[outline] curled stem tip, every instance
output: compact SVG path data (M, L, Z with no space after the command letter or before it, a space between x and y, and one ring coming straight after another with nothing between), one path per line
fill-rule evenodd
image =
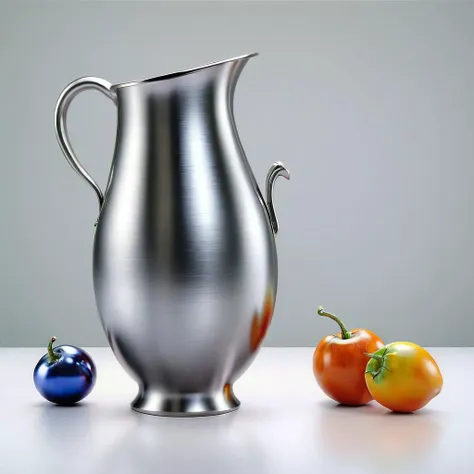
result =
M343 322L336 316L328 312L326 312L322 306L319 306L317 311L320 316L327 317L331 319L336 322L339 326L341 330L342 339L349 339L352 337L351 333L347 330Z
M48 355L51 363L53 363L59 360L61 356L54 352L53 348L53 344L57 339L54 335L50 340L48 344L47 349Z

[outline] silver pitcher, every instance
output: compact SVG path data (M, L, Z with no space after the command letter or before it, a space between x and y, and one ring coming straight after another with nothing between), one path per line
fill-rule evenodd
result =
M60 95L55 109L55 128L59 145L72 168L91 185L97 195L100 209L95 231L93 257L93 276L95 297L101 320L111 348L120 363L138 383L139 392L131 407L142 413L170 416L213 415L235 410L240 404L233 391L233 384L251 363L262 342L272 317L277 290L277 255L275 241L278 225L272 197L275 180L280 176L290 179L288 171L279 161L271 166L266 179L266 201L262 196L239 139L233 113L234 90L242 69L255 53L150 79L113 85L102 79L91 77L81 78L69 84ZM67 135L66 118L69 104L78 93L87 89L97 89L115 102L119 113L114 157L104 193L76 158Z

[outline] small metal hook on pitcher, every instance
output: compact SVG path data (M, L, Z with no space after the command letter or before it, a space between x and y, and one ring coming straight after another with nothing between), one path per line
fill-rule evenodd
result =
M275 235L279 232L279 225L274 206L273 197L273 192L275 183L277 178L281 176L289 180L290 178L290 173L288 169L282 164L284 163L278 161L273 164L270 168L267 175L266 180L266 194L267 206L270 218L272 228Z

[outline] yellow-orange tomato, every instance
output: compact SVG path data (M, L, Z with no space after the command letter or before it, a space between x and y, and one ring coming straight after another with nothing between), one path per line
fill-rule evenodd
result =
M411 342L393 342L376 351L367 365L365 375L367 387L371 395L378 403L395 412L413 412L423 407L439 394L443 385L443 379L439 367L431 355L423 348Z

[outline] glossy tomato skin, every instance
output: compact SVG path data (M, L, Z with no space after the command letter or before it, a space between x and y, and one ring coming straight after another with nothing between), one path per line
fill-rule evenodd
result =
M382 359L371 359L367 366L365 377L368 388L372 396L378 403L395 412L413 412L422 408L441 392L443 385L443 378L437 363L429 353L422 347L410 342L392 342L374 354Z
M348 339L342 339L341 333L328 336L320 341L314 352L313 359L313 373L318 384L326 395L337 402L346 405L359 406L367 403L373 399L366 386L364 375L369 358L366 354L375 352L385 345L383 341L371 331L364 329L355 329L349 332L352 337Z

